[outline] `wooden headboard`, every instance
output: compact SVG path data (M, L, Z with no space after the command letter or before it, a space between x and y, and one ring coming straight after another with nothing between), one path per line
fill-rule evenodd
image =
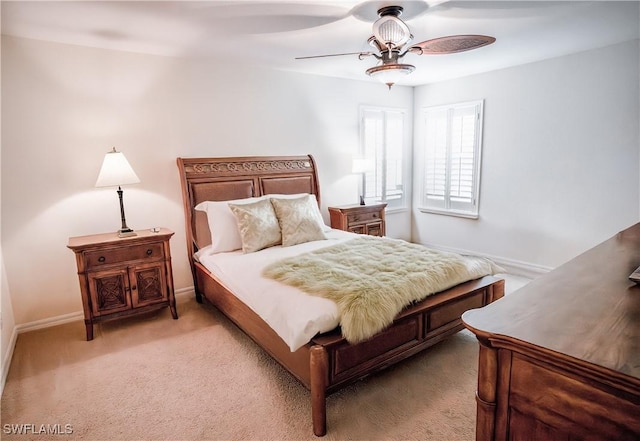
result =
M211 243L211 238L205 213L193 209L201 201L220 201L238 199L273 194L289 194L306 193L315 194L320 205L320 195L316 167L312 155L305 156L271 156L208 158L177 158L180 176L185 214L187 249L191 261L195 251Z

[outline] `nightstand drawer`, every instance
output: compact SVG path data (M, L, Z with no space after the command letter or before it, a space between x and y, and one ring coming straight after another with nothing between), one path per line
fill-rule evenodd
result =
M384 236L383 229L383 224L380 220L380 222L373 222L366 225L366 234L373 236L377 236L380 237Z
M86 264L88 269L111 264L119 264L123 262L130 261L148 259L162 259L164 255L162 243L153 243L126 247L122 247L104 250L87 252L85 256L86 260Z
M381 219L380 213L377 211L370 212L363 212L351 214L348 215L348 224L359 223L364 223L372 221L376 221Z

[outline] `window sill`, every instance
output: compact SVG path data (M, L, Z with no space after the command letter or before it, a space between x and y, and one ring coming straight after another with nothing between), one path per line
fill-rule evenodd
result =
M389 208L388 206L385 210L385 213L388 214L393 214L406 212L410 211L408 207L395 207Z
M452 210L447 210L428 208L418 208L419 211L423 213L445 215L464 218L473 219L478 219L479 215L478 213L458 211Z

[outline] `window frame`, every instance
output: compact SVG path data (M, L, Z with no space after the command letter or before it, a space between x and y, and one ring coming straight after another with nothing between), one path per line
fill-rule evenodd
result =
M359 144L358 157L368 159L374 163L374 168L380 167L380 173L383 181L381 186L386 187L386 159L388 156L388 149L384 138L386 133L387 127L386 119L388 114L401 114L402 128L401 164L400 169L402 174L401 179L402 190L400 198L385 199L385 191L382 191L382 197L365 197L365 204L387 203L386 211L388 212L408 210L411 196L411 173L410 160L411 156L410 115L408 108L367 105L361 105L359 109ZM376 158L366 158L366 151L365 144L366 140L365 131L365 120L367 112L382 112L385 126L383 136L384 152L381 164L376 163ZM359 195L366 188L365 183L367 173L362 173L361 179L359 179Z
M421 130L419 151L421 156L418 160L420 181L419 185L420 193L418 208L420 212L448 215L475 219L479 219L481 171L482 157L484 106L484 99L476 100L421 108L419 121ZM451 182L452 166L452 128L453 112L474 108L475 114L473 153L471 202L461 202L453 200ZM427 190L428 170L428 129L428 123L429 113L442 112L447 112L446 123L446 147L444 195L441 200L433 195L429 195Z

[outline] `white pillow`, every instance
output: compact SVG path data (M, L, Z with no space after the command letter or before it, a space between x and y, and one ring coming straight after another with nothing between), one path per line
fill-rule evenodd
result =
M263 196L235 200L221 201L203 201L194 207L195 210L206 212L212 241L211 248L211 253L218 253L238 250L242 248L242 241L235 216L229 207L229 203L242 204L253 203L266 198Z
M307 193L300 193L298 194L271 194L266 196L272 199L296 199L306 197L311 200L313 204L309 203L309 209L313 211L314 215L323 231L326 232L332 229L324 223L324 220L320 211L316 197L314 195Z
M271 202L268 198L248 204L241 204L229 203L229 207L237 219L238 230L242 241L242 249L244 253L249 253L280 244L281 242L281 232L279 222Z
M321 226L318 222L315 212L317 208L316 200L304 197L294 199L272 198L270 201L273 206L280 227L281 233L282 246L285 247L308 242L327 239Z

